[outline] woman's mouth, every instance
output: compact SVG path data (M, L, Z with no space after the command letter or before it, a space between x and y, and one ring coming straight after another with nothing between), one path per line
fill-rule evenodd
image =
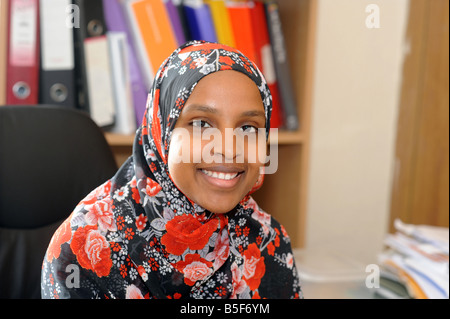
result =
M215 172L206 170L202 170L203 173L208 176L214 178L224 180L231 180L235 178L240 174L238 173L227 173Z
M231 169L201 169L200 171L207 182L217 187L222 188L231 188L237 185L241 176L246 172L243 170Z

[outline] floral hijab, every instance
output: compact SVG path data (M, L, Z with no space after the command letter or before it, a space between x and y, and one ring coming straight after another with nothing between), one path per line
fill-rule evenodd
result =
M182 194L171 180L167 164L171 134L186 101L199 81L210 73L225 70L235 70L243 73L253 80L260 90L266 113L268 131L270 127L271 96L263 76L255 65L235 49L218 44L195 41L180 47L164 62L157 74L148 100L145 118L136 135L133 154L114 177L88 195L54 234L44 259L42 271L42 298L154 298L158 299L203 298L301 298L301 290L288 235L283 227L259 207L249 194L232 212L219 216L204 210ZM254 190L261 186L261 179Z

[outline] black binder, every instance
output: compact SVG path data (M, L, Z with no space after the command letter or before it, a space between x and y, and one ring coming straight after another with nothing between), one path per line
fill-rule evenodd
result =
M274 0L265 1L267 20L272 47L276 73L277 77L282 106L285 117L284 121L286 129L292 131L298 130L300 126L295 96L293 88L290 69L288 61L286 46L279 12L278 2Z
M71 0L40 0L41 45L41 56L39 100L41 104L49 104L75 108L77 103L75 79L75 67L74 50L73 33L66 23L66 17L64 13L71 3Z
M89 72L87 63L88 57L86 54L86 46L89 40L106 39L106 23L104 17L103 4L102 0L72 0L76 10L79 10L79 27L74 28L76 76L76 80L78 93L78 107L82 110L89 112L98 125L102 127L108 127L114 124L114 105L113 100L110 106L110 109L100 123L93 115L97 106L92 104L92 95L99 93L89 85L104 83L112 83L111 75L104 77L99 81L93 83L89 83ZM106 47L101 53L105 60L109 60L109 51ZM112 93L106 94L106 96L112 98Z

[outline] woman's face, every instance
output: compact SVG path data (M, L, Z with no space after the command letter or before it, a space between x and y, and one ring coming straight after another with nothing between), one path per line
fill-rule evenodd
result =
M188 100L178 120L171 139L168 162L170 175L175 184L184 195L202 207L216 214L223 214L231 211L251 190L259 178L260 170L266 154L265 133L265 125L266 121L264 108L259 89L253 81L243 74L236 71L227 70L213 73L202 79L197 85Z

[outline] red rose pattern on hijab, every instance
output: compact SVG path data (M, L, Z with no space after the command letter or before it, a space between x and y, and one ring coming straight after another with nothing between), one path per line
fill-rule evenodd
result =
M171 134L186 101L199 81L208 74L225 70L235 70L247 75L259 88L266 113L267 137L270 129L271 96L264 78L256 66L237 50L218 44L194 40L180 47L163 63L156 76L149 96L146 114L142 125L137 131L133 154L112 179L103 184L85 198L56 232L45 256L42 271L42 298L133 298L137 299L226 298L301 298L302 294L288 235L280 224L258 206L250 195L262 185L263 175L250 194L231 212L219 216L205 210L184 196L171 181L167 163ZM79 280L73 283L67 268L70 264L78 268Z

